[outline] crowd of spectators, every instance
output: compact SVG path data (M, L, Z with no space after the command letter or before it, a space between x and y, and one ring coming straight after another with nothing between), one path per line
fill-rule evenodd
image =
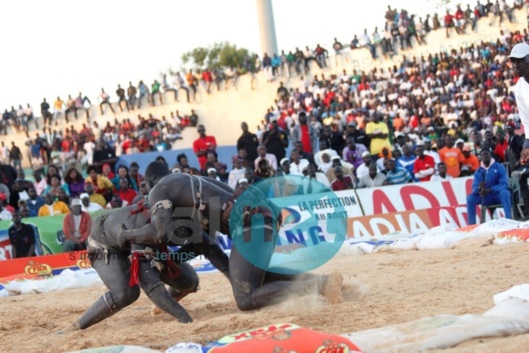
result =
M244 121L241 125L242 132L236 143L237 151L230 161L218 161L215 136L206 135L206 126L198 124L198 115L192 110L189 116L182 117L178 111L160 119L138 115L138 125L126 119L101 127L94 120L77 131L72 125L63 130L50 127L60 115L43 108L42 115L47 123L42 132L35 132L33 138L26 129L27 156L13 141L11 148L0 142L0 220L13 220L13 243L27 236L28 230L21 225L20 218L66 214L63 230L65 250L82 249L91 225L90 213L137 203L148 193L137 163L113 169L119 155L169 149L185 127L197 127L198 136L192 145L200 165L190 166L186 154L179 154L176 161L164 161L176 172L210 176L233 187L278 175L297 175L336 190L343 190L456 178L471 175L479 168L482 151L488 151L495 162L505 164L509 175L516 171L523 181L520 185L526 208L525 214L529 214L528 172L519 162L524 138L512 88L518 79L505 59L514 44L529 41L529 32L525 29L511 33L501 30L499 39L419 57L402 55L400 63L387 68L377 67L368 72L360 71L325 72L310 79L306 74L310 58L297 56L285 67L285 73L298 72L298 78L290 80L290 88L279 83L277 98L253 133ZM145 98L153 106L156 96L162 105L161 89L173 90L177 100L179 90L194 96L200 84L209 94L211 87L203 73L189 72L186 84L178 73L180 86L170 87L166 79L153 83L151 92L141 81L137 89L130 84L127 92L118 86L118 108L132 110ZM86 108L87 98L80 94L75 100L69 98L64 115ZM389 9L388 26L401 25L408 14ZM33 119L30 106L19 111L13 110L4 122L10 122L14 116L26 116L24 126ZM480 5L478 0L479 16L496 15L495 8L505 3ZM326 67L326 51L318 45L313 58L320 67ZM31 161L34 181L28 181L21 166L25 158ZM113 110L108 95L102 89L100 108L102 113L106 103ZM278 67L263 65L262 70L269 70L270 81L279 74ZM18 254L31 253L34 249L20 247ZM384 45L396 54L394 39L391 46ZM428 30L427 21L422 21L424 31ZM457 21L460 31L466 27ZM436 30L435 20L431 30Z

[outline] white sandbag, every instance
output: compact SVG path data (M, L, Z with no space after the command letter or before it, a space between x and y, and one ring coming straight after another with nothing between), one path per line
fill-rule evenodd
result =
M359 255L364 254L364 253L357 244L352 244L348 242L344 242L344 243L340 249L336 256L340 257L345 256Z
M124 353L160 353L160 351L150 349L138 346L120 345L122 346L111 346L92 348L82 350L67 352L70 353L117 353L115 352Z
M83 288L95 285L102 285L103 283L95 270L91 268L74 271L67 269L63 271L58 275L50 278L36 280L14 281L9 282L4 285L5 289L12 295L35 293L43 293L52 291L76 288Z
M441 226L437 226L430 229L423 234L428 235L441 235L446 233L456 231L454 230L459 229L455 226L449 225L439 225Z
M449 232L442 233L424 234L416 245L418 250L431 249L450 248L454 246L457 242L465 239L474 237L477 235L456 231L447 231Z
M373 243L361 242L363 243L358 243L358 246L361 251L365 254L371 254L376 251L374 250L377 248L378 244Z
M417 248L416 244L420 241L421 236L416 236L412 237L402 238L394 241L390 246L391 249L408 250L416 250Z
M510 298L500 302L490 309L483 314L484 316L499 317L505 317L514 319L525 320L529 320L529 303L525 300L517 298Z
M174 346L171 347L164 352L167 353L201 353L203 352L202 347L200 344L194 343L179 343Z
M495 304L498 304L502 302L511 298L516 298L527 301L529 302L529 284L522 284L520 285L516 285L505 291L494 295L493 299Z
M342 335L352 341L362 350L368 352L381 352L390 353L405 352L409 353L420 352L431 349L440 349L452 347L460 343L474 338L508 336L529 332L529 321L506 318L490 317L475 315L454 316L450 315L441 315L437 316L424 318L406 323Z
M9 296L9 292L1 285L0 286L0 297L5 297Z
M503 219L495 219L485 223L481 224L475 228L472 233L479 235L494 235L500 232L520 228L521 222L509 219L501 218Z

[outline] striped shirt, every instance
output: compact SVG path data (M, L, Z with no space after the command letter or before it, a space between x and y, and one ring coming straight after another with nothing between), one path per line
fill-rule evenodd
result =
M393 171L388 171L386 175L387 180L388 180L391 185L398 184L403 184L408 182L412 179L411 175L407 170L403 168L398 167Z

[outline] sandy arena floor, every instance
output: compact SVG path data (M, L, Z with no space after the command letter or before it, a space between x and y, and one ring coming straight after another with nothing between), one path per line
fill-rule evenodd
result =
M201 275L201 291L181 301L196 321L186 325L178 323L166 313L152 317L150 313L151 303L143 293L137 302L114 316L84 331L68 333L59 332L71 324L105 291L103 287L0 298L0 339L2 352L60 352L116 344L138 345L163 350L180 341L204 343L231 333L275 323L289 322L302 326L332 333L351 332L400 323L440 314L480 314L494 306L492 296L517 284L529 282L529 263L527 259L528 244L482 246L475 240L461 244L454 249L422 251L390 251L367 255L337 257L317 272L340 271L345 277L344 303L331 305L323 298L315 295L301 298L294 296L284 303L255 312L241 312L236 308L228 281L218 273ZM529 346L529 333L515 337L473 340L442 352L525 352Z

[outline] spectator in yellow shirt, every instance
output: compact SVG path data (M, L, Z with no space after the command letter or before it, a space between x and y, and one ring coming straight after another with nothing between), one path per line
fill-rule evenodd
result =
M104 176L100 174L98 174L97 167L93 165L87 167L88 176L85 181L85 185L88 184L92 184L95 193L102 195L106 200L110 200L112 198L112 194L114 186L110 180Z
M369 150L371 155L377 155L381 153L383 147L391 148L389 137L389 131L388 127L386 123L380 120L381 115L376 113L373 116L372 121L367 124L365 131L367 135L370 139L370 146Z
M70 212L68 205L61 201L54 201L53 197L50 193L46 193L43 197L45 204L39 208L38 215L39 217L48 216L53 216L61 214L66 214Z

